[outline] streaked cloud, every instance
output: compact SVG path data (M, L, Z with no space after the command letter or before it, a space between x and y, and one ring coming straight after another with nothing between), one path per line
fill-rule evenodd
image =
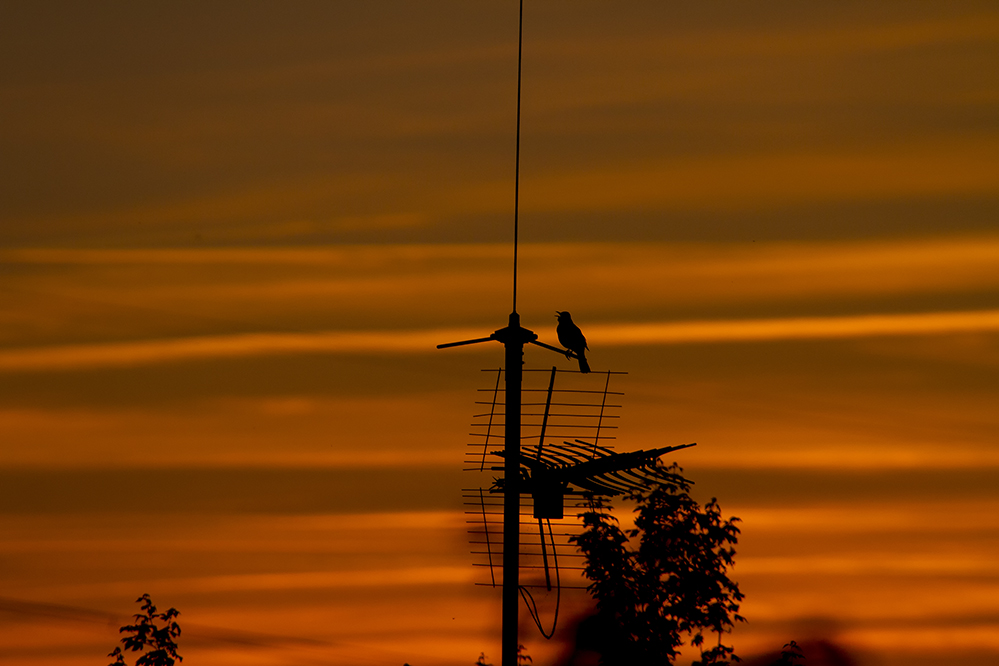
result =
M400 332L376 331L354 332L325 332L308 334L258 333L165 340L87 345L71 345L31 350L9 350L0 356L0 370L43 370L133 366L160 363L279 354L326 353L408 353L432 350L440 340L449 340L456 335L460 338L481 337L481 331L463 330Z
M0 631L3 663L83 665L118 641L116 627L70 627L73 611L44 622L54 602L125 612L141 591L182 610L189 660L210 664L400 663L469 664L482 649L495 662L498 597L473 586L458 490L471 479L458 469L482 359L498 360L499 344L436 352L437 343L482 336L503 325L509 304L516 9L510 4L442 0L437 3L198 4L178 9L22 2L5 14L0 62L3 159L0 172L0 577L3 613L22 613ZM521 312L525 326L554 342L553 310L572 310L590 339L594 364L628 370L621 447L701 442L678 458L702 492L745 520L735 575L745 582L747 624L732 635L738 646L780 647L796 617L834 616L847 643L870 651L869 659L974 663L999 655L995 551L999 256L999 67L999 10L979 0L905 4L887 11L874 3L611 3L582 0L526 7L521 206ZM310 652L206 648L199 624L309 637L323 644ZM986 653L949 659L957 641ZM534 348L528 361L564 359ZM528 642L536 664L554 657Z
M61 585L54 589L74 597L98 594L116 594L126 597L133 594L138 588L168 588L175 594L210 594L240 591L281 591L319 589L366 588L382 588L465 584L470 585L475 582L477 574L471 566L430 566L408 568L374 569L232 575L222 575L182 579L174 578L163 580L124 580L113 583Z
M896 554L889 560L876 553L857 553L850 556L833 556L745 558L739 563L739 571L748 575L770 574L793 575L893 575L900 576L923 575L966 575L995 576L999 571L999 565L994 558L985 553L958 557L952 555L907 555Z
M783 534L787 529L799 534L833 532L844 534L856 534L897 532L930 533L987 530L999 528L999 500L980 500L973 502L952 500L935 502L921 502L915 501L886 503L875 506L845 503L837 506L810 505L806 507L725 506L725 512L737 516L756 533Z
M359 331L455 327L470 322L490 322L508 307L512 252L506 244L411 245L319 246L315 247L96 250L47 248L0 251L0 260L8 269L0 280L5 306L0 313L0 340L8 349L63 344L206 337L274 331L301 333L351 328ZM840 242L701 243L534 243L521 246L521 310L526 324L544 336L552 334L536 327L538 320L553 327L552 313L555 308L572 310L583 323L609 319L620 322L728 320L740 317L763 318L844 313L843 299L858 299L853 312L882 310L884 297L898 297L894 312L989 309L996 305L991 295L999 289L999 240L990 235ZM556 295L550 285L561 285Z
M542 173L523 189L532 208L547 212L599 212L679 209L721 211L754 210L818 202L873 201L915 197L995 195L999 190L999 166L995 157L999 148L995 135L971 141L889 148L830 152L738 154L703 157L684 156L671 162L603 165L586 171L563 169L556 173ZM509 206L508 184L498 183L478 184L448 195L449 206L485 213L503 211Z
M804 339L852 338L901 335L929 335L999 330L999 309L986 311L869 315L833 317L802 317L779 319L733 321L671 322L642 324L600 325L590 327L587 333L612 345L640 345Z
M863 444L852 442L816 443L814 438L803 436L798 439L808 441L808 446L795 448L781 447L768 448L766 443L760 443L750 449L727 447L700 450L687 453L691 467L699 469L831 469L864 470L950 469L973 468L980 469L999 468L999 450L979 445L950 442L946 456L940 456L939 445L923 444L907 441L903 444L895 444L890 441L870 441Z
M484 337L480 328L404 331L333 331L310 333L257 333L115 343L10 349L0 352L0 371L12 372L66 370L109 367L129 367L152 364L270 355L330 353L335 354L367 353L372 354L431 353L437 344ZM884 336L914 336L999 331L999 310L977 311L746 320L601 324L588 326L586 334L606 346L661 345L740 342L802 339L858 338Z

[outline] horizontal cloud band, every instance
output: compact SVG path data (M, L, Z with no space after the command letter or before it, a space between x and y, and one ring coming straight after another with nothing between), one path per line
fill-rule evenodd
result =
M136 366L181 361L286 354L321 353L416 353L434 351L437 344L483 337L488 331L467 329L427 329L422 330L291 333L254 333L0 350L0 371L13 372ZM999 331L999 310L876 315L674 322L620 323L588 326L585 331L590 342L601 346L658 345L763 341L789 339L818 339L951 334L968 332Z

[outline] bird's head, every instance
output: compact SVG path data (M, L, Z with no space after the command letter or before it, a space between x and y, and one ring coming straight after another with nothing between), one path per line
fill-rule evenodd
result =
M571 314L567 311L556 311L556 318L561 322L563 321L568 322L572 322Z

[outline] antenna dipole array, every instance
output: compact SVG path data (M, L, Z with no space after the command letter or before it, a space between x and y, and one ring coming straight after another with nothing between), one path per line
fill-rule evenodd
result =
M620 407L607 399L621 395L607 390L612 373L607 371L603 389L556 389L556 368L552 367L548 388L527 388L528 402L523 403L524 379L523 357L525 344L534 344L571 358L572 352L540 342L535 333L520 326L520 315L511 312L508 325L487 337L437 345L443 348L493 341L502 342L505 350L505 368L498 370L490 401L479 401L490 406L481 416L487 420L477 464L478 470L503 472L487 490L465 491L466 500L478 494L482 531L474 536L484 538L492 584L496 585L495 561L500 560L502 599L502 666L517 666L519 597L523 596L539 629L548 637L539 620L533 598L520 581L520 565L524 496L529 496L538 528L538 542L546 588L551 589L549 546L559 591L561 587L558 571L559 543L550 521L564 518L566 497L617 496L669 478L672 474L657 465L659 456L694 444L618 454L606 446L613 437L606 432L614 428L609 410ZM582 373L569 370L568 375L599 381L602 372ZM494 438L498 439L502 428L502 450L489 450ZM523 425L539 431L528 435L528 443L523 442ZM572 533L559 532L563 551ZM563 427L585 431L578 437L566 431L555 433ZM502 506L502 523L493 517ZM544 521L548 521L548 539L545 535ZM502 503L492 500L502 493Z
M608 390L610 376L624 374L610 371L589 376L572 371L557 373L556 368L538 369L524 368L522 382L521 459L522 473L540 469L556 468L580 459L591 460L612 452L623 393ZM520 497L519 549L520 589L541 588L551 591L554 585L560 589L586 588L578 579L582 557L568 540L582 531L575 517L576 505L584 499L579 492L558 493L554 508L548 494L532 492L530 482ZM505 470L504 423L506 392L502 384L503 368L495 368L482 371L495 377L488 388L479 389L465 460L465 471L493 473ZM489 569L489 580L476 584L500 587L503 579L499 566L503 556L502 494L506 488L505 478L494 483L492 487L462 490L475 566ZM574 572L574 578L568 583L562 581L561 572ZM555 514L567 514L569 521L549 517L553 510ZM607 375L600 388L594 387L599 374Z
M576 371L559 372L560 382L556 389L554 369L525 369L521 402L523 407L521 440L528 446L534 445L533 456L540 458L543 448L566 439L586 438L595 447L612 449L620 413L622 392L609 390L610 376L628 373L607 371L593 373L594 377L605 375L606 379L601 388L593 388L593 381L571 381L586 378ZM483 369L484 374L495 374L496 379L489 387L478 389L480 397L474 403L481 408L473 417L465 464L468 471L485 471L488 454L503 442L503 420L506 392L501 382L503 375L502 368Z
M558 372L554 366L551 370L524 369L519 480L521 490L520 507L521 570L544 569L546 587L551 590L549 558L567 560L579 557L568 538L581 533L576 514L590 505L594 498L624 495L674 477L670 471L658 465L658 457L693 444L619 453L613 450L620 403L623 393L609 390L610 377L627 373L606 371L599 373ZM487 473L506 471L507 451L499 445L504 431L505 393L500 387L501 368L483 371L497 374L495 386L478 390L486 395L475 403L489 409L474 415L464 470ZM503 583L495 568L504 551L498 540L503 531L498 520L499 494L508 491L508 477L494 478L491 487L463 490L468 519L474 554L486 557L475 566L488 566L492 587ZM594 386L600 373L606 376L602 389ZM551 520L559 521L559 534L552 533ZM541 520L548 521L548 539ZM521 584L522 588L538 584L534 583ZM530 514L537 522L525 520ZM542 383L545 374L551 378Z

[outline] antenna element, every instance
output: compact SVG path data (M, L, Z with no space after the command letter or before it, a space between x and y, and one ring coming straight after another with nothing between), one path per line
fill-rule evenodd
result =
M520 145L521 109L522 63L523 25L523 0L520 0L518 49L517 109L516 118L516 145L515 178L514 239L513 276L513 313L517 313L517 279L518 257L519 215L519 167Z

